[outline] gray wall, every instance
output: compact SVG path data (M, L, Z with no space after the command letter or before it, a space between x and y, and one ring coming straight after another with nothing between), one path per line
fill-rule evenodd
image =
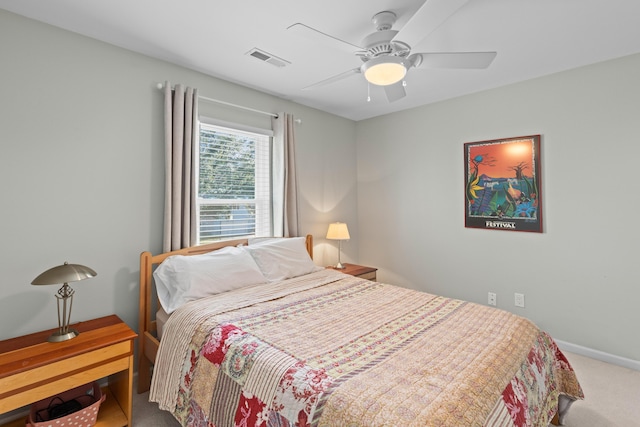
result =
M357 123L359 240L361 262L379 267L379 279L427 291L486 304L488 290L498 294L498 306L532 319L558 339L633 360L640 361L640 338L636 329L640 323L640 272L638 266L638 214L640 203L637 193L640 123L640 55L636 55ZM464 182L463 143L541 133L544 230L542 234L464 228ZM514 292L525 293L525 309L514 306Z
M163 192L163 95L155 85L166 80L198 87L202 95L270 112L288 111L303 121L297 126L301 223L301 232L315 235L316 262L322 266L336 261L336 245L323 239L330 221L347 221L357 240L355 174L355 123L347 120L71 33L0 10L0 76L4 84L0 100L0 260L0 340L56 326L55 286L30 286L30 282L42 271L66 261L88 265L98 271L98 277L75 284L72 322L114 313L137 330L139 255L144 250L161 251ZM232 109L222 109L202 103L202 113L216 114L226 120L269 126L269 117ZM357 244L345 245L345 259L357 259Z
M635 328L640 322L637 259L635 172L640 153L638 133L640 56L633 56L400 113L356 123L45 25L0 10L0 76L4 82L0 103L0 320L0 340L55 326L55 287L35 287L28 284L41 272L66 260L92 266L99 276L76 285L73 321L115 313L137 330L139 252L160 252L163 207L162 96L155 83L168 80L198 87L203 95L263 110L291 112L303 121L297 128L302 232L314 234L317 265L336 263L335 243L324 240L328 222L347 221L353 239L343 244L343 261L355 261L379 267L380 280L483 303L488 291L498 292L498 306L530 317L558 339L640 361L640 343ZM539 234L465 229L463 218L463 142L542 133L542 169L545 233ZM202 103L202 112L261 126L268 119ZM512 304L514 291L526 294L526 309L516 309Z

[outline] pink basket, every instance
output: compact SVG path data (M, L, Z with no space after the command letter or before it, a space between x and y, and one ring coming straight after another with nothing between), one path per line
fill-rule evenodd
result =
M47 398L33 404L31 407L30 413L26 423L26 427L63 427L67 426L82 427L90 427L96 424L99 407L106 398L103 394L97 382L93 382L73 389L52 397ZM69 413L69 408L72 408L73 412ZM65 415L58 415L62 412Z

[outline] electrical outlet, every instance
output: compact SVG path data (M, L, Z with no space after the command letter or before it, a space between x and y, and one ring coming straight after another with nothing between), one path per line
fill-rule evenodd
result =
M520 307L525 307L525 295L520 293L515 293L515 306Z
M488 292L488 305L495 306L496 306L497 298L497 297L496 293L490 292Z

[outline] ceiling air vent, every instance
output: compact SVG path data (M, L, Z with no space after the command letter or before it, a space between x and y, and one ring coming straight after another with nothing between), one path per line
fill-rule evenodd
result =
M258 59L262 61L278 67L283 67L290 64L290 62L261 50L256 48L252 48L247 54L248 55Z

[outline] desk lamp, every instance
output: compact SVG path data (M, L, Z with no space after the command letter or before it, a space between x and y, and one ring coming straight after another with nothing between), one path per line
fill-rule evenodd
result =
M79 264L70 264L66 263L52 268L42 273L31 282L32 285L40 285L63 284L55 296L57 298L58 320L58 331L53 333L48 339L49 342L59 342L71 339L80 334L77 330L69 328L71 311L74 291L68 284L68 282L74 282L97 276L96 272L90 268Z

